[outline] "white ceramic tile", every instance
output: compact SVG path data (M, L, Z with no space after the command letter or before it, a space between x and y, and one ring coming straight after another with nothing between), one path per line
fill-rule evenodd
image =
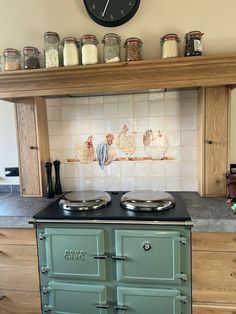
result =
M154 130L152 131L157 132L157 130L163 130L164 128L164 119L161 117L150 117L149 120L149 129Z
M197 98L185 98L181 100L181 113L182 115L193 114L197 114L198 110L198 102Z
M93 167L93 163L86 164L80 163L78 163L75 168L75 176L81 178L91 178L93 174L92 167Z
M76 189L76 178L62 178L62 188L64 192L71 191L75 191Z
M120 179L118 178L111 177L107 178L107 180L106 185L107 183L106 190L109 191L119 191L121 190L121 186Z
M154 177L158 176L159 177L163 177L165 174L165 162L161 161L151 161L151 170L150 174L152 178L153 175Z
M181 99L190 98L196 98L197 100L198 96L198 90L196 89L190 89L188 90L181 90L180 93L180 97Z
M62 135L62 125L61 121L48 121L48 128L49 136L54 135L58 135L56 136Z
M91 178L85 178L81 180L79 180L80 191L81 190L92 190L93 188L93 179Z
M66 149L74 149L79 142L78 143L77 136L73 135L66 135L68 136L63 136L63 148Z
M197 163L195 162L184 162L183 164L182 162L181 169L181 176L184 177L192 177L192 176L196 177L197 175Z
M144 190L151 189L151 182L150 178L144 177L138 177L136 178L135 179L135 189L138 190Z
M98 162L96 161L97 162L93 162L92 165L92 176L95 177L105 177L107 176L106 167L103 168L103 169L100 167Z
M102 119L97 119L95 120L91 120L91 134L100 134L102 133L103 135L104 131L104 120Z
M117 103L118 101L118 95L105 95L103 100L104 104L106 103L110 104L108 103Z
M118 113L120 118L129 118L133 117L133 104L128 102L123 102L125 103L119 103L118 106L118 111L119 111Z
M176 161L166 161L165 164L165 173L166 177L177 177L181 176L181 166L180 162Z
M61 107L59 102L59 105L50 106L52 105L47 105L47 117L48 121L60 121L61 119Z
M164 116L164 100L158 100L156 101L149 101L149 113L150 117L160 116Z
M60 124L63 124L61 125L62 127L63 135L69 136L70 135L76 134L75 126L75 122L74 120L72 121L64 121Z
M149 119L147 118L134 118L134 130L137 132L145 132L148 128L149 130Z
M92 96L88 97L88 100L89 104L95 104L95 105L99 104L103 104L103 98L106 96L102 97L104 96Z
M78 119L89 119L90 117L89 105L87 104L76 104L75 107L75 117L73 118Z
M88 104L88 97L76 97L75 100L75 105L81 105Z
M63 145L63 137L61 136L49 136L49 143L50 149L55 150L60 150L64 148Z
M164 94L166 94L162 91L152 91L154 92L149 92L149 101L160 101L160 100L164 101Z
M117 119L105 119L104 122L104 132L107 133L118 133L119 131L119 120Z
M134 153L133 152L133 156L142 157L150 157L146 154L148 153L146 152L144 147L137 147Z
M181 130L197 130L197 115L193 114L191 115L182 115L181 118Z
M100 119L104 117L104 105L102 104L92 104L90 105L89 106L90 114L90 118L93 119Z
M172 176L174 177L166 177L166 190L169 191L181 191L181 179L180 177L176 177Z
M151 163L148 161L144 162L135 162L135 176L138 177L150 177L151 169Z
M149 113L149 109L148 102L142 101L144 102L135 102L133 106L134 113L134 117L148 117Z
M65 161L61 159L64 157L63 156L63 150L52 150L51 148L50 153L50 160L52 161L58 159L56 160Z
M164 123L164 127L165 131L179 131L180 129L180 116L165 116Z
M122 161L121 164L121 176L124 177L134 177L135 175L135 162L129 161Z
M182 177L181 180L181 191L198 191L198 181L197 177Z
M165 135L168 141L169 145L170 146L174 147L175 146L179 146L183 143L181 143L180 131L169 131L165 132Z
M172 115L179 115L180 113L180 100L178 99L168 99L165 101L165 105L164 112L165 110L165 115L169 116Z
M149 180L151 180L151 189L154 190L159 190L164 191L165 189L165 178L164 176L160 176L158 177L153 177Z
M132 132L134 129L134 123L132 118L122 118L124 119L119 119L119 132L123 132L122 131L125 124L128 128L129 132Z
M49 106L60 106L61 102L61 98L46 98L46 105Z
M107 176L108 177L119 178L121 175L121 166L119 161L115 161L111 162L106 168L105 166L105 172Z
M125 94L123 95L118 95L118 102L121 103L132 103L133 101L133 94Z
M165 100L174 99L180 99L180 91L167 91L164 96Z
M76 177L75 174L75 164L71 164L68 163L64 164L64 177L71 178Z
M196 147L192 147L191 146L187 147L182 147L181 150L181 160L184 161L193 161L197 160L197 151Z
M121 177L121 191L134 191L135 189L135 178L133 177Z
M93 189L96 190L106 190L107 186L106 182L107 182L106 178L93 178Z
M181 131L181 145L184 146L196 146L197 144L197 131Z
M62 97L61 100L61 105L67 106L68 105L74 105L75 103L75 98L73 97Z
M181 151L181 147L176 146L174 147L170 146L167 151L166 153L166 157L167 156L171 158L174 158L175 160L179 161L183 160L181 158L182 156Z
M76 154L75 150L71 150L67 149L69 150L63 150L63 156L64 160L71 159L76 159Z
M118 118L118 104L116 103L110 103L106 104L108 103L104 104L104 117L107 118Z
M62 105L61 108L61 114L62 120L74 120L75 118L75 106L71 105Z
M149 93L136 93L138 94L134 94L133 97L133 102L135 103L141 101L148 101L149 99Z

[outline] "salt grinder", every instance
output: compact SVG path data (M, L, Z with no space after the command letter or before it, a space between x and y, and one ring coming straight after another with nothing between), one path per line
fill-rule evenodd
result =
M45 162L45 167L47 175L47 189L46 194L47 198L53 198L54 196L54 194L52 182L52 163L50 161L46 161L48 162Z
M60 179L60 162L59 160L55 160L53 163L55 171L55 194L58 195L62 194L62 189Z

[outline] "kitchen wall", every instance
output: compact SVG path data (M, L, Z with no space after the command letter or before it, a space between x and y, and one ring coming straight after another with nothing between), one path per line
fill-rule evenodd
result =
M51 160L59 159L62 163L62 181L64 190L86 189L87 188L111 190L154 189L168 190L191 191L197 191L197 150L196 146L197 138L197 90L189 90L188 91L156 92L120 95L87 97L47 99L47 105Z

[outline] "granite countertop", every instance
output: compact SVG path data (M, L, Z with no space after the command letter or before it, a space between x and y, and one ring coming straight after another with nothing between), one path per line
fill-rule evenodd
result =
M198 193L194 192L180 192L181 195L186 205L194 224L193 231L220 232L236 232L236 216L225 202L227 198L223 197L204 198L200 197ZM14 192L9 195L9 193L0 193L0 228L31 228L34 226L28 223L32 216L57 199L55 198L51 199L43 198L22 198L18 192Z

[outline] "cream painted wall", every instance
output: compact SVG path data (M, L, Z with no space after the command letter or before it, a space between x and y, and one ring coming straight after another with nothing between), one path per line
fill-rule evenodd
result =
M203 40L204 54L211 54L229 52L236 53L236 36L235 23L236 1L232 0L225 2L218 0L200 0L196 2L195 0L180 0L176 1L168 0L141 0L140 8L134 18L122 26L111 28L102 27L93 22L88 16L84 7L83 0L15 0L11 1L7 0L1 0L0 23L1 34L0 43L0 53L7 47L13 47L21 50L24 46L28 45L37 46L42 52L43 42L43 33L50 30L58 32L62 38L69 35L79 37L84 34L89 33L95 34L100 41L105 33L112 31L118 33L124 41L127 37L134 36L142 38L144 42L143 50L145 59L160 58L160 49L159 40L161 36L167 33L174 32L178 34L181 38L180 49L182 55L184 44L183 38L185 33L192 30L199 30L205 33ZM236 127L235 123L236 115L236 91L232 92L232 110L231 147L230 162L236 162ZM7 124L4 129L0 126L0 133L7 132L12 130L13 125ZM9 156L16 153L15 150L9 149ZM0 115L7 114L1 110L5 110L0 105ZM10 121L12 121L12 113L8 113Z

